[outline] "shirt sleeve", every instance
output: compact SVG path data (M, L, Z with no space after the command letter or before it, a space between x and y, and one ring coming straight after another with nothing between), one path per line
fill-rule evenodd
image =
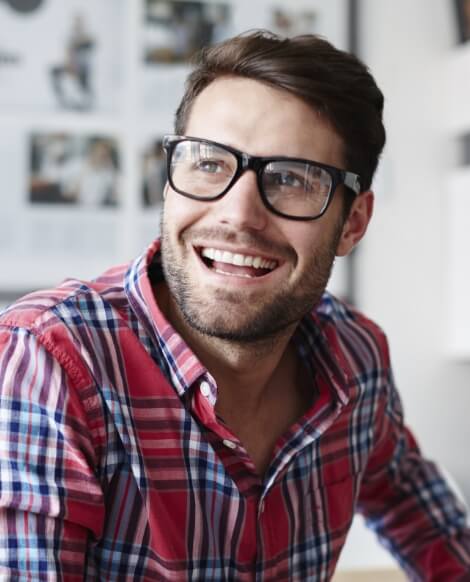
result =
M358 497L358 510L364 515L366 522L378 535L380 540L398 560L413 581L440 582L470 581L470 535L465 508L456 497L436 465L423 457L412 433L404 424L401 402L387 361L386 370L378 404L375 426L376 435L375 444L367 464Z
M103 520L103 497L99 482L93 470L95 451L87 416L71 376L41 343L34 334L17 328L9 329L0 326L0 574L2 580L84 580L88 547L101 531Z

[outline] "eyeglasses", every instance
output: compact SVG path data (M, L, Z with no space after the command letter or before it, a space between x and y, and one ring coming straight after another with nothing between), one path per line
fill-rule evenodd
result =
M360 191L360 177L356 174L314 161L287 157L264 157L252 156L233 148L213 141L191 137L167 135L163 139L163 146L167 155L167 167L169 183L172 189L186 197L202 201L212 201L223 197L245 171L252 170L256 173L259 192L265 206L276 215L295 220L312 220L318 218L324 214L338 185L345 184L356 196Z

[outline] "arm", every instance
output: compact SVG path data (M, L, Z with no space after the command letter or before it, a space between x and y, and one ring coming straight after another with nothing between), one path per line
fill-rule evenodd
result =
M17 328L9 329L0 325L0 572L3 580L84 580L88 544L100 534L103 518L102 492L93 470L95 452L86 415L76 389L77 377L73 378L44 347L35 335Z
M465 511L434 464L423 458L412 434L404 425L401 403L394 385L388 362L388 354L385 348L387 370L382 391L379 398L375 426L375 444L365 472L358 498L358 509L364 515L369 526L374 529L383 543L395 556L414 581L450 582L470 580L470 531L467 526Z

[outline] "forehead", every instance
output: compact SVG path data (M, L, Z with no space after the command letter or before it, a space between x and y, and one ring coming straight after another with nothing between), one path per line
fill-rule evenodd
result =
M190 111L186 127L186 135L201 137L230 145L253 155L281 155L314 159L321 162L338 166L342 166L342 141L328 122L306 102L284 90L277 89L258 81L237 77L223 77L212 82L196 98Z

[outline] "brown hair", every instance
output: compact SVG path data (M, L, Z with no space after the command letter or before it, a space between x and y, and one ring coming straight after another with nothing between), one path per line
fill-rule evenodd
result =
M361 190L367 190L370 186L385 140L385 131L382 121L384 98L367 68L356 56L336 48L326 40L316 35L304 35L291 38L283 38L264 30L254 30L229 39L213 46L202 49L194 58L194 69L187 79L183 98L176 112L175 132L183 135L192 104L197 96L215 79L224 76L238 76L253 79L287 91L305 101L329 122L344 142L344 159L347 170L357 172L361 178Z

